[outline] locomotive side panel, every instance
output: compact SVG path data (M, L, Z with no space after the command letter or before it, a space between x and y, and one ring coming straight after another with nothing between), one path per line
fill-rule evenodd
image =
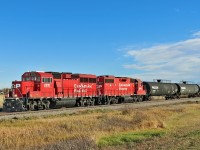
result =
M97 79L97 94L100 96L113 96L118 93L114 93L116 92L115 77L114 76L110 76L106 75L104 76L98 76Z
M124 78L117 78L115 79L117 87L116 88L118 89L116 89L118 92L118 96L125 96L130 95L128 96L133 95L134 95L135 87L135 85L132 81L131 83L131 78L126 78L122 77Z
M135 87L135 85L132 81L131 83L131 78L122 77L106 76L99 76L97 79L97 84L98 90L97 88L98 95L107 96L117 96L134 95Z
M86 74L75 74L73 75L72 76L72 80L77 80L74 82L75 81L70 81L72 82L71 86L73 89L74 95L77 97L95 97L97 95L97 91L96 86L97 86L96 81L97 83L96 75Z

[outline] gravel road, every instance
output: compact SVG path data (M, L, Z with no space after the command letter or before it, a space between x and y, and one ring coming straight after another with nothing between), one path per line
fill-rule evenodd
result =
M200 98L185 98L183 99L175 100L171 100L163 101L165 100L156 101L152 101L133 103L126 103L122 104L106 105L97 106L83 107L79 107L67 108L48 110L35 111L19 112L14 112L10 113L0 112L0 120L15 119L19 118L32 117L46 116L53 115L57 115L65 113L66 114L71 114L76 113L80 111L90 110L103 109L112 109L114 110L121 109L128 106L130 108L136 109L137 108L141 108L152 107L156 106L169 105L181 103L190 102L196 102L200 103Z

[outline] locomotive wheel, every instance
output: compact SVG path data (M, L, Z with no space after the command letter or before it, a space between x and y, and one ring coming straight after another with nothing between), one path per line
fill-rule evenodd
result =
M116 98L115 100L115 104L116 104L120 103L117 101L120 99Z
M49 108L50 102L49 101L45 101L42 106L44 111L45 109L48 110Z
M42 105L44 111L46 109L46 105Z
M77 107L81 107L81 102L79 100L76 104Z
M118 98L114 98L114 100L113 104L117 104L118 102Z
M91 104L91 99L86 99L86 106L90 106Z
M102 105L102 103L100 99L98 99L97 104L98 105Z
M91 101L91 106L94 106L95 102L95 101L94 97Z
M46 110L44 109L48 110L49 108L49 101L43 105L43 109Z
M46 108L48 111L50 103L49 100L46 104Z
M94 101L92 100L90 104L90 106L94 106Z
M146 101L151 101L152 99L150 96L145 98L148 100Z
M111 100L109 99L108 98L105 102L105 105L110 105L111 104Z
M108 101L110 101L110 104L116 104L116 99L114 98L112 98Z
M140 95L138 98L138 102L142 102L142 97Z
M34 102L30 104L30 110L37 110L37 104L34 100Z
M124 98L122 97L121 96L118 100L118 102L119 104L124 103Z
M81 107L84 107L85 103L84 100L81 100L80 103L81 103Z
M29 108L31 111L34 110L34 105L32 104L31 103Z
M133 97L133 102L137 102L137 97Z
M77 107L81 107L81 99L77 99L76 101L76 105Z

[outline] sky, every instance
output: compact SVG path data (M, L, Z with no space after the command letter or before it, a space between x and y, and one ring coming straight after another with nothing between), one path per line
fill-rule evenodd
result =
M135 78L139 78L145 81L151 81L154 79L164 79L176 82L183 80L192 81L199 84L200 66L200 0L136 0L56 0L0 0L0 88L11 87L11 82L15 80L20 80L23 73L27 71L52 71L104 75L126 76Z

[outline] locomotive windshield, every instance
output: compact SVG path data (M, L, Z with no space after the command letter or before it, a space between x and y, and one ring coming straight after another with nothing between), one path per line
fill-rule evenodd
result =
M41 80L40 75L35 72L27 72L23 74L22 77L22 81L35 81L40 82Z
M30 77L24 77L23 76L22 81L36 81L40 82L40 77L34 76Z

